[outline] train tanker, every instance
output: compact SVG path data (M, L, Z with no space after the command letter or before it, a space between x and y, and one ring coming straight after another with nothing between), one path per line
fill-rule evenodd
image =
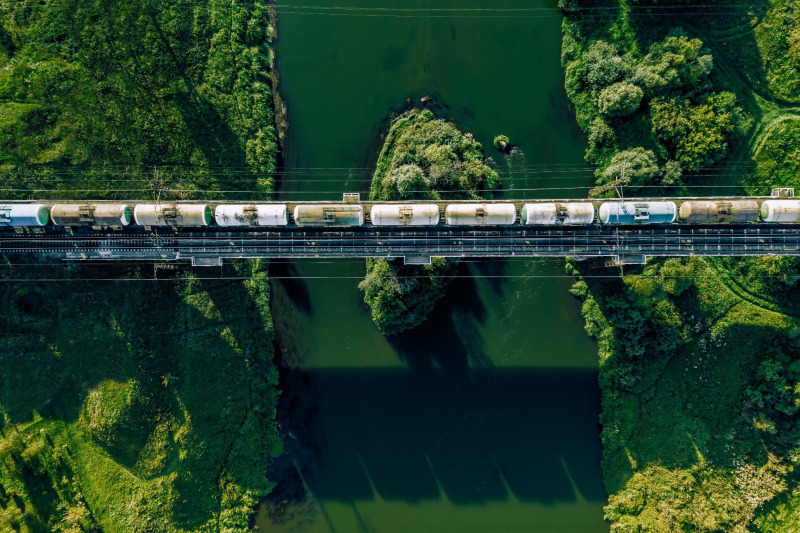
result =
M680 202L680 207L674 201L614 200L593 203L585 201L543 202L524 203L518 212L514 203L494 202L489 203L455 202L447 204L443 210L435 203L391 204L374 203L366 214L363 205L341 204L296 204L292 211L287 204L267 203L217 205L186 203L141 203L134 205L95 202L59 204L49 207L41 203L0 203L0 227L41 227L51 224L64 227L94 226L109 227L143 226L260 228L276 228L292 226L314 228L352 228L366 225L396 227L415 226L476 227L503 227L515 225L540 227L557 226L684 224L800 223L800 199L781 199L753 200L720 198L707 200L689 199Z

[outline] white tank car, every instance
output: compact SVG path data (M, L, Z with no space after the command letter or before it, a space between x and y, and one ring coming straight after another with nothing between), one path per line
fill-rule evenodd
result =
M158 204L137 204L134 209L134 218L137 225L148 226L168 226L195 227L208 226L213 218L210 206L206 204L192 204L160 203Z
M78 226L83 225L106 226L126 226L130 224L133 218L133 211L130 206L122 204L56 204L51 209L51 217L54 224L62 226Z
M305 227L338 227L361 226L364 222L363 206L346 205L307 204L296 205L294 212L294 221L298 226Z
M777 223L791 223L800 221L800 200L766 200L761 204L760 211L760 216L764 222Z
M677 207L675 203L670 201L630 201L626 202L606 202L600 205L598 216L601 223L606 224L649 224L672 223L677 219Z
M510 225L515 223L516 219L516 209L514 204L493 204L451 204L446 207L446 225L476 226L489 225Z
M287 205L263 204L248 205L240 204L235 205L217 205L215 212L215 218L217 225L225 227L256 226L282 226L288 224Z
M372 224L378 226L415 226L438 225L440 214L437 204L385 205L373 205L370 211L370 219Z
M4 205L0 205L0 226L11 226L15 227L36 226L44 226L50 221L49 210L44 204L8 204Z
M521 210L521 215L522 223L526 225L588 225L594 223L595 211L593 203L564 202L566 203L539 203L525 204Z

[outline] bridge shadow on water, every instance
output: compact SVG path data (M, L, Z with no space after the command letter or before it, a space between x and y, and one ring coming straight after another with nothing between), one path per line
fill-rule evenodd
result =
M551 370L515 368L478 370L465 375L454 376L442 371L418 372L401 369L355 369L291 370L284 376L289 394L284 398L281 416L293 429L292 438L285 439L288 453L273 465L272 479L281 479L290 485L299 470L308 488L317 499L351 500L380 498L410 501L448 499L454 504L468 505L511 499L538 503L573 502L580 498L603 503L606 499L600 471L600 445L596 419L600 409L597 373L593 370Z
M408 368L305 368L289 363L282 373L283 395L279 411L287 453L273 461L268 477L281 483L268 500L304 503L306 488L318 500L350 501L379 499L415 502L445 499L456 505L472 505L511 500L548 504L585 500L604 503L607 498L600 469L601 449L598 427L600 396L596 369L494 368L488 356L487 341L479 328L490 316L482 295L484 281L467 276L471 273L479 275L502 275L509 266L506 261L462 264L457 277L424 323L411 331L387 339ZM504 280L488 282L489 291L503 295Z

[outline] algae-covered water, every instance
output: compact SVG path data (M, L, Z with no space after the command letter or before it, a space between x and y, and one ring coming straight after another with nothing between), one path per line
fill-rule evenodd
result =
M274 317L285 364L280 413L287 453L276 460L268 476L280 484L255 518L260 531L416 533L608 531L601 512L606 499L601 479L596 346L584 333L578 302L569 295L562 261L472 261L463 263L460 275L423 327L396 338L383 337L372 323L356 285L366 269L362 260L312 260L272 264ZM314 9L299 0L288 0L279 7L278 67L290 125L278 198L337 199L344 191L366 191L390 115L427 97L429 109L476 136L503 176L504 194L520 197L580 197L591 184L591 171L582 161L585 145L570 114L560 64L561 17L552 0L505 0L501 6L473 0L336 0ZM490 147L493 136L503 133L518 147L510 158ZM494 11L500 7L525 11Z

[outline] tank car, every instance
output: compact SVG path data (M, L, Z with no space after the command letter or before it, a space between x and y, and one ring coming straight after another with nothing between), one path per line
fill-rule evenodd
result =
M757 221L759 213L759 206L757 201L686 201L681 204L679 212L681 221L689 223L709 224L724 223L747 223Z
M287 205L262 204L254 205L217 205L215 212L215 220L218 225L224 227L259 226L282 226L288 224Z
M294 210L294 220L297 225L302 227L309 226L334 227L340 227L361 226L364 222L364 212L362 206L348 205L337 205L311 204L309 205L297 205Z
M510 225L515 223L517 214L514 204L488 204L451 204L446 207L446 225L474 226L491 225Z
M107 226L126 226L130 224L133 218L133 211L130 206L122 204L56 204L51 209L51 217L54 224L61 226L77 226L84 225Z
M35 226L33 227L44 226L50 221L49 209L43 204L9 204L5 205L0 205L0 226L26 227Z
M604 202L599 209L599 218L601 223L606 224L649 224L672 223L677 219L677 207L675 203L670 201L642 202Z
M374 205L370 211L370 219L372 224L378 226L422 226L437 225L440 217L439 207L435 204L425 204L397 205L392 204L388 205Z
M761 204L760 211L760 216L764 222L773 223L792 223L800 221L800 200L766 200Z
M137 225L148 226L166 226L193 227L208 226L213 218L210 206L205 204L160 203L158 204L137 204L134 209L134 218Z
M587 225L593 223L595 215L595 209L593 204L589 203L568 202L566 203L536 203L523 205L521 212L522 223L526 225Z

